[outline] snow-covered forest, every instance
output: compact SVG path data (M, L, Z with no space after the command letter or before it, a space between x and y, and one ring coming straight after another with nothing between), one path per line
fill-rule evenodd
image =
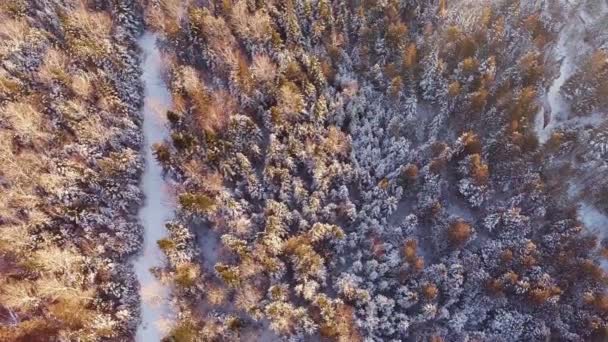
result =
M0 187L0 341L132 341L148 314L142 278L132 261L158 235L147 231L164 223L168 235L155 242L167 260L145 260L171 296L172 318L159 323L157 340L167 342L222 341L603 341L608 340L608 4L605 0L265 0L19 0L0 4ZM170 94L160 107L168 134L162 143L144 143L147 75L161 76ZM166 180L162 196L145 187L144 160L151 147ZM172 214L166 222L149 222L136 214L146 206L143 194ZM137 43L144 31L156 40L160 60L148 64ZM151 217L165 217L149 210Z
M139 314L138 286L128 261L130 256L138 251L142 235L136 216L141 200L138 184L142 166L140 121L141 93L139 55L135 43L143 24L141 7L133 1L12 0L0 2L0 341L119 341L129 339L137 325Z

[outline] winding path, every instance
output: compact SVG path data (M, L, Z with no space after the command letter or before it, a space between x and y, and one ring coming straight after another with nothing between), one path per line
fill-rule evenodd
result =
M536 117L534 126L540 143L545 143L551 136L557 126L569 120L570 109L569 105L564 99L561 93L561 89L564 84L572 75L576 70L577 63L581 62L579 57L591 48L586 41L585 36L588 28L594 25L599 20L603 20L605 15L608 11L608 5L603 4L597 13L591 16L587 12L584 1L579 1L570 13L566 14L568 20L560 31L555 49L556 58L560 63L559 75L550 86L547 94L546 101L549 112L545 114L545 109L543 106Z
M139 213L139 218L144 228L143 253L134 260L135 272L140 283L141 307L141 323L137 330L136 341L147 342L160 341L165 334L175 313L169 301L170 288L162 283L152 274L151 269L163 266L165 258L163 253L157 245L157 241L168 235L164 223L173 217L173 209L165 181L162 176L162 169L156 160L152 152L152 144L160 142L167 136L164 114L171 104L171 96L161 77L161 62L160 53L156 45L156 37L149 33L145 33L138 42L144 57L142 78L145 84L145 95L143 112L144 118L143 123L145 168L140 185L145 195L145 202Z

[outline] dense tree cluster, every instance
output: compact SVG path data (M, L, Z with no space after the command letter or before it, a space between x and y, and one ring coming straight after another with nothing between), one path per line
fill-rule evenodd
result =
M579 341L605 335L608 315L604 302L606 276L599 263L601 242L584 229L562 171L567 159L577 154L597 167L603 161L587 147L590 132L600 141L595 148L606 155L606 131L556 132L548 144L541 145L534 134L534 120L556 71L546 66L560 29L560 16L569 14L566 8L541 7L533 2L504 0L485 4L469 1L246 1L148 1L145 16L150 27L160 33L175 108L167 114L172 127L171 139L157 148L158 158L178 184L179 214L168 226L173 236L162 242L171 262L166 271L175 281L181 319L168 340L237 340L261 333L264 339L322 337L345 341L369 340L500 341L559 339ZM582 111L602 107L607 52L598 48L569 83L579 84L578 77L594 84L587 93L572 92ZM601 202L608 186L593 195Z
M179 312L165 340L174 342L306 340L367 341L587 341L608 339L608 239L603 225L608 224L608 40L608 7L594 0L580 2L500 0L383 0L13 0L0 3L0 341L131 341L138 318L137 284L128 260L141 246L142 230L135 215L142 202L138 181L142 170L140 52L134 42L145 25L158 36L173 107L166 113L170 135L152 149L175 189L176 216L165 224L170 235L156 243L167 256L167 266L155 273L170 284ZM538 139L539 131L549 131L548 139Z
M138 318L137 285L127 264L127 257L137 250L141 237L135 214L140 202L138 183L141 168L140 145L140 90L138 56L134 43L141 20L137 20L138 9L132 1L92 1L12 0L0 2L0 337L1 341L76 341L123 340L131 336Z

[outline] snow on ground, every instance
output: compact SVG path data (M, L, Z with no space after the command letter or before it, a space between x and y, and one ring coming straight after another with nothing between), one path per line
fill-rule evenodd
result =
M198 242L204 267L206 271L213 272L215 265L218 260L219 256L219 248L221 245L220 237L218 233L206 227L205 229L200 229L199 232Z
M607 117L605 113L597 112L587 116L581 116L575 117L571 119L564 123L558 124L557 123L556 128L583 128L587 126L598 127L607 121Z
M560 31L558 40L555 49L556 60L560 61L560 66L559 75L553 82L550 87L546 96L547 108L542 108L537 115L535 121L535 128L539 141L544 144L547 141L558 126L570 123L569 116L569 104L564 99L560 92L561 88L568 79L576 70L576 66L580 61L579 57L585 54L591 48L586 39L589 29L601 22L608 10L608 5L599 6L596 13L589 13L590 9L582 2L574 9L574 13L567 15L568 21ZM599 121L594 119L588 119L589 124L595 124Z
M549 107L548 122L544 122L545 115L544 109L537 115L536 126L537 135L541 143L545 143L550 137L557 122L566 119L568 115L567 105L564 100L560 92L561 88L574 71L574 64L576 55L579 51L579 46L582 41L582 25L578 16L574 16L560 31L559 38L555 49L556 59L561 61L559 75L552 83L547 94L547 102Z
M584 202L580 204L579 213L579 218L585 225L590 231L598 235L598 237L603 238L608 236L608 216L599 211L596 207L590 204Z
M164 253L158 248L157 241L168 235L164 223L173 216L173 206L167 183L163 180L161 167L153 156L152 145L163 140L168 135L164 124L163 115L171 104L171 96L161 78L161 61L160 54L156 46L156 38L152 34L146 33L139 41L139 45L144 54L143 71L143 80L145 84L145 95L143 112L144 118L143 124L144 142L145 169L142 177L141 186L145 196L144 206L140 209L139 218L144 228L144 235L143 252L134 262L135 272L140 283L141 307L141 323L137 330L136 341L141 342L160 341L172 324L172 318L174 311L169 302L170 289L153 275L150 270L162 266L164 262Z
M597 236L599 242L608 237L608 216L598 210L596 207L585 202L582 202L579 207L578 213L579 219L584 225L587 230L591 233ZM600 263L603 268L608 271L608 260L602 257Z

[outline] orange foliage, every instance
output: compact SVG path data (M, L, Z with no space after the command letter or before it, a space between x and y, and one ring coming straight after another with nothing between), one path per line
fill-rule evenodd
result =
M448 236L451 243L455 245L462 245L468 240L472 233L471 225L462 220L457 220L451 224L448 230Z
M451 82L448 87L448 94L452 97L454 97L460 94L461 86L459 82L457 81L453 81L455 82Z
M224 128L228 123L232 114L236 112L236 103L234 98L226 91L222 90L213 92L210 94L203 92L198 94L198 96L192 99L195 105L196 113L195 117L198 124L201 129L206 132L217 132Z
M500 258L503 263L508 263L512 261L513 259L513 252L509 249L507 249L500 253Z
M470 169L471 175L477 185L482 185L487 184L489 177L489 169L487 164L482 161L480 154L476 153L476 154L471 155L471 160Z
M478 136L473 132L472 131L468 131L461 136L461 138L464 144L464 147L465 153L470 154L478 154L482 152L482 148L481 143Z
M429 300L432 300L436 298L439 292L438 288L433 284L432 283L428 283L424 285L422 289L422 293L425 298Z
M471 94L470 98L471 102L471 110L474 112L478 112L482 111L485 106L487 102L487 98L489 94L487 90L483 88L482 88L477 91Z
M471 73L472 72L476 71L479 65L478 61L475 58L471 57L467 57L469 58L465 58L462 63L463 69L463 71Z
M423 257L418 256L414 262L413 266L415 271L419 272L423 270L424 269L425 263Z
M446 17L447 15L447 0L439 0L438 11L438 15L441 17Z
M338 127L334 126L330 126L327 133L327 137L324 144L324 148L333 155L346 156L350 149L350 145L348 135L341 131Z
M405 258L407 262L412 263L416 261L417 251L417 242L414 240L407 240L403 249L403 253Z
M391 84L389 88L389 93L392 98L398 98L401 91L404 85L403 84L402 78L399 76L396 77L391 80Z
M388 42L393 48L397 48L406 36L408 29L406 25L401 22L397 22L389 25L387 33L387 38Z
M416 65L417 61L417 48L415 43L410 43L407 47L404 53L403 62L403 66L408 69L411 68Z
M403 167L402 168L401 173L404 178L409 182L413 182L417 179L419 172L418 167L414 164L409 164Z

